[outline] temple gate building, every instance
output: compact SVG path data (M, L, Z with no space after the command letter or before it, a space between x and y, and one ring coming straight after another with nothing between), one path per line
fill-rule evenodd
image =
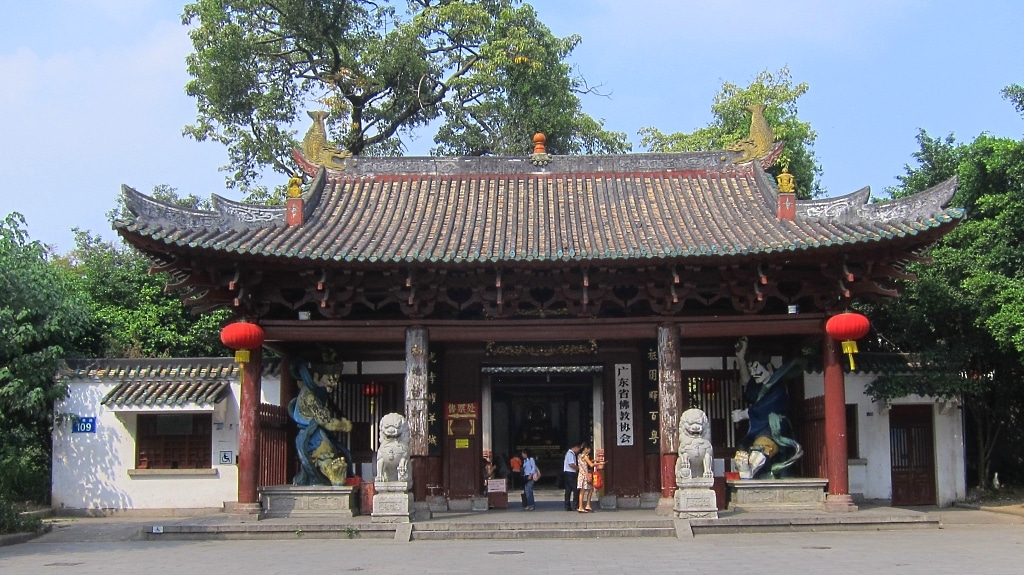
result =
M342 412L363 413L348 436L354 464L371 463L375 415L398 410L410 421L414 501L441 496L453 501L481 495L481 456L511 454L526 446L536 455L547 479L557 476L566 447L580 440L590 441L604 461L604 493L620 506L651 506L673 496L679 414L693 405L710 416L716 456L728 458L743 430L729 419L730 410L742 407L733 354L739 336L778 361L795 357L808 346L821 348L817 374L790 382L796 428L807 451L797 474L828 479L828 507L851 509L847 405L843 357L839 344L826 333L825 322L855 301L897 296L894 280L909 278L905 266L958 223L964 212L944 207L956 190L955 179L903 200L870 204L868 188L840 197L798 201L789 183L767 174L782 145L755 150L596 156L551 156L538 134L534 153L525 157L375 158L331 156L319 163L295 152L305 176L282 207L246 205L214 196L212 211L194 211L166 204L124 187L128 215L113 225L125 241L144 252L195 312L230 309L236 319L259 324L267 338L244 365L238 400L237 502L256 505L264 463L257 447L264 356L276 355L273 373L281 381L278 405L286 405L296 387L289 368L300 360L334 381L334 402Z

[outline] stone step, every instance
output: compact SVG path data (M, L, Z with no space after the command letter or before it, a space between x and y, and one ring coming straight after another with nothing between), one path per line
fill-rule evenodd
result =
M411 540L437 540L484 539L506 540L511 539L561 539L655 537L677 537L674 521L668 520L614 522L613 521L509 523L461 523L439 524L414 524L411 534Z
M923 514L911 515L851 515L845 516L837 514L818 516L788 516L781 513L771 517L744 517L713 519L689 519L689 527L694 535L710 534L793 532L854 531L879 531L940 528L940 519Z

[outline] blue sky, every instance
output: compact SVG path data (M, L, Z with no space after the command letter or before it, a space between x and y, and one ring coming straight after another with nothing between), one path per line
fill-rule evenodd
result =
M811 85L799 103L799 115L819 133L815 150L824 170L822 182L832 196L870 186L877 194L894 183L915 150L918 127L936 136L952 133L965 142L983 132L1020 139L1024 133L1024 120L998 92L1009 83L1024 83L1023 1L859 0L855 2L808 0L749 1L745 0L536 0L533 7L558 36L579 33L584 39L570 59L588 81L610 95L584 99L585 112L605 120L607 128L628 133L639 152L639 128L652 125L666 132L691 131L711 122L710 104L724 80L745 86L760 72L788 66L794 79ZM155 184L169 184L183 194L239 196L224 187L225 150L219 144L197 143L180 135L182 127L194 119L194 102L183 92L187 77L184 60L191 47L179 16L185 2L160 0L49 0L39 3L2 0L0 32L0 217L16 210L26 216L29 235L62 251L73 248L73 226L114 238L105 215L114 205L122 183L148 193ZM410 146L410 153L424 153L431 145L429 133Z

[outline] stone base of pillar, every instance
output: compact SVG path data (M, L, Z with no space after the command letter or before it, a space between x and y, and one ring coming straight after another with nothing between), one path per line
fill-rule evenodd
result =
M858 506L854 502L851 495L845 494L827 494L826 500L824 506L824 510L827 512L853 512L858 510Z
M675 499L672 497L661 497L658 501L655 511L656 515L659 516L674 517L674 511Z

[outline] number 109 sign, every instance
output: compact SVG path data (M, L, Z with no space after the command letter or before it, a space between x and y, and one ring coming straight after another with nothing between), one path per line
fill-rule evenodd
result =
M72 423L72 433L96 433L96 426L95 417L79 417Z

